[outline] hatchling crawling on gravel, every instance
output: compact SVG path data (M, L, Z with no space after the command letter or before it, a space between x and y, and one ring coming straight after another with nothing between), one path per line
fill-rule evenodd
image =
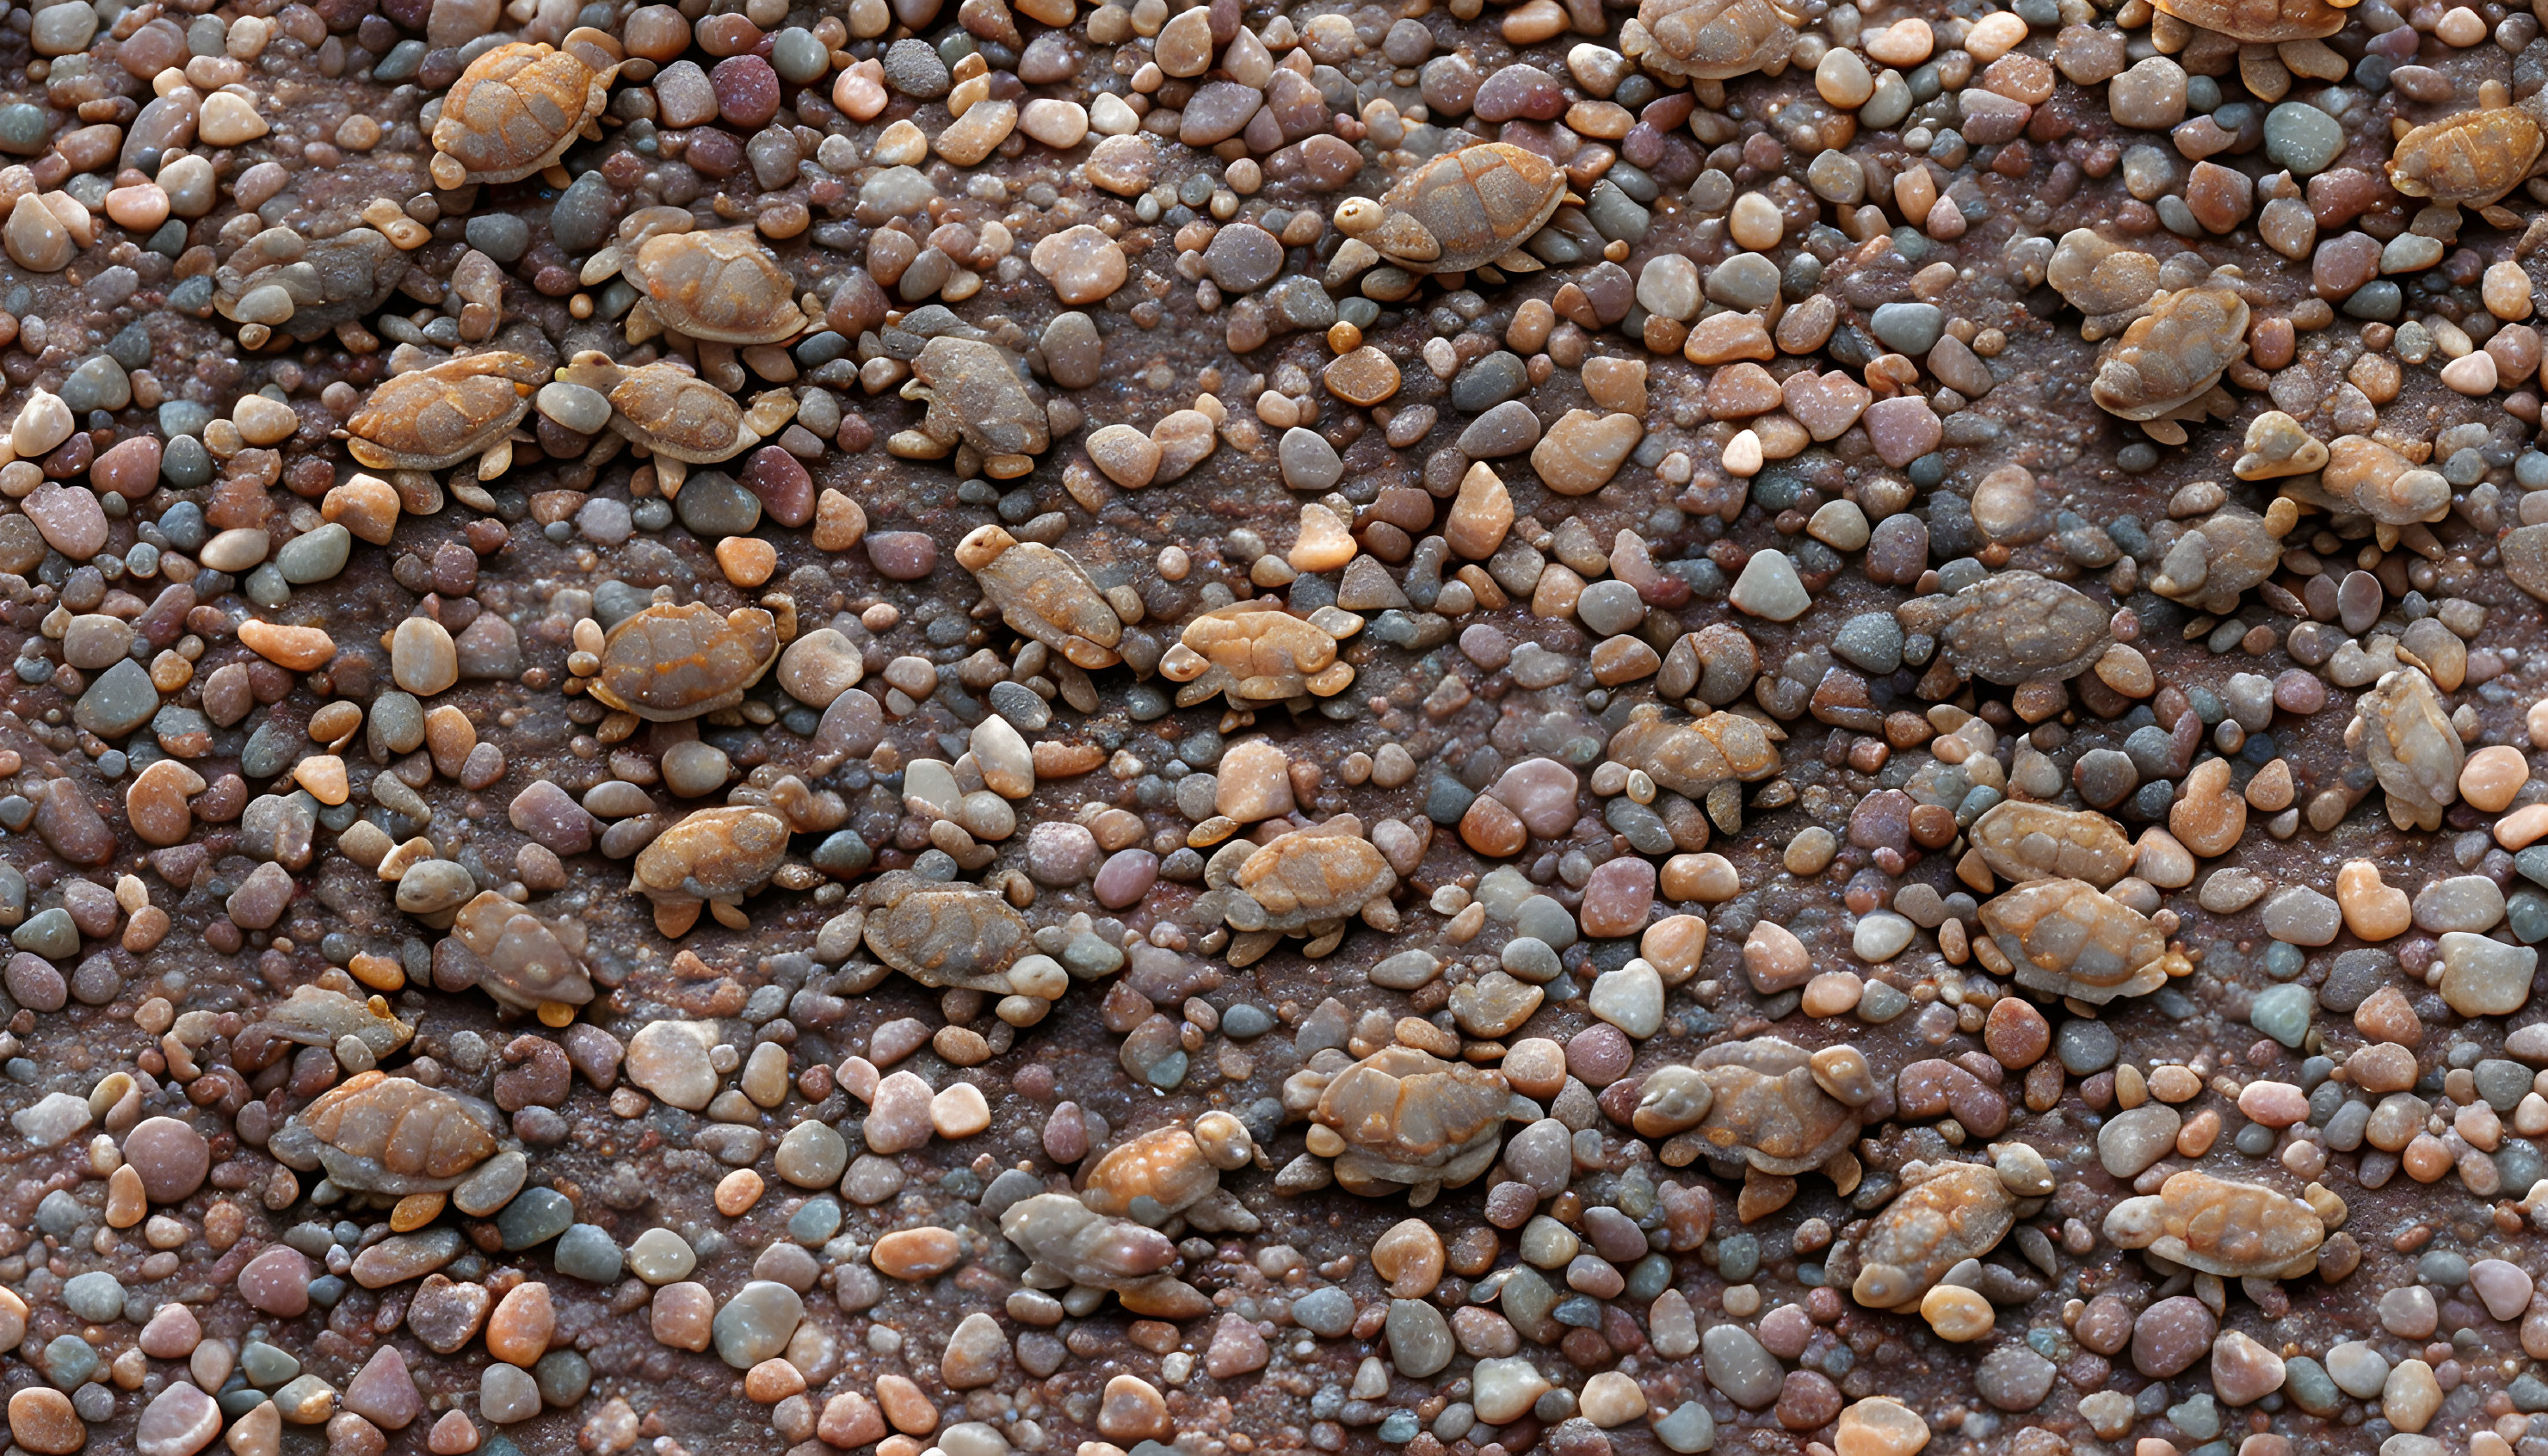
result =
M1635 17L1621 24L1620 51L1647 69L1669 78L1686 77L1694 81L1723 81L1760 70L1775 77L1785 68L1805 19L1767 0L1642 0Z
M1015 359L998 345L979 339L943 334L931 338L911 364L912 379L901 388L902 399L925 403L926 409L918 428L898 431L887 440L889 452L901 458L939 459L956 454L958 474L1013 480L1033 471L1036 457L1051 447L1051 429L1046 407L1024 386Z
M328 1182L346 1192L418 1202L401 1210L400 1224L420 1223L439 1209L446 1194L472 1215L492 1213L520 1188L524 1172L522 1153L510 1146L498 1111L485 1102L375 1069L358 1073L318 1097L273 1133L268 1149L282 1163L302 1171L324 1170Z
M2016 1225L2017 1196L1994 1167L1978 1163L1910 1164L1902 1170L1903 1188L1857 1240L1860 1268L1850 1290L1858 1303L1870 1309L1895 1310L1911 1308L1957 1263L1986 1256Z
M1491 264L1513 273L1535 271L1544 265L1520 249L1567 202L1582 202L1568 190L1566 173L1537 154L1511 143L1487 142L1434 158L1402 177L1381 199L1350 198L1337 205L1333 220L1339 231L1367 243L1390 262L1414 273L1461 273Z
M883 964L932 989L961 988L1000 998L1021 997L1039 1004L1027 1006L1000 1005L1000 1015L1014 1024L1032 1024L1066 991L1070 976L1057 960L1034 952L1028 921L997 892L969 882L935 880L906 869L881 875L865 888L864 945Z
M1406 1190L1411 1207L1429 1204L1442 1188L1462 1186L1487 1172L1502 1148L1503 1129L1515 1102L1502 1071L1443 1059L1416 1047L1393 1044L1356 1062L1328 1047L1284 1082L1285 1107L1312 1119L1307 1156L1328 1160L1335 1183L1360 1196L1380 1197ZM1287 1169L1287 1184L1303 1186Z
M1122 660L1116 649L1122 638L1123 620L1084 570L1069 555L1038 542L1022 542L996 524L985 524L966 535L956 548L956 560L972 573L988 598L1011 628L1056 652L1075 666L1090 671L1111 667Z
M796 633L793 600L773 592L758 606L721 611L706 603L660 600L634 613L604 632L592 617L577 622L568 665L572 682L609 709L651 722L682 721L734 706L765 675Z
M491 889L464 904L454 918L450 932L484 966L475 983L502 1006L536 1014L545 1025L563 1026L573 1019L575 1008L589 1003L594 994L586 962L587 932L574 916L542 916Z
M215 272L214 308L222 317L239 324L240 343L250 348L265 348L277 333L307 343L335 330L345 337L369 339L359 320L379 310L403 284L424 302L439 298L436 284L412 270L407 253L376 228L357 227L324 239L309 239L287 228L270 228L247 239Z
M625 57L618 42L603 31L578 27L557 48L545 44L508 43L491 48L472 61L445 94L431 136L434 152L428 169L435 185L449 192L471 184L512 182L550 168L578 139L599 139L598 119L608 105L608 89Z
M2347 6L2324 0L2155 0L2150 41L2163 53L2186 52L2190 69L2210 73L2206 53L2235 47L2241 80L2251 93L2267 103L2280 101L2289 91L2294 73L2322 81L2341 81L2351 68L2343 57L2321 43L2344 28Z
M652 841L635 859L630 887L653 901L657 930L672 939L688 932L704 904L720 923L737 930L751 929L740 902L774 882L787 889L812 889L824 878L809 865L785 862L792 834L832 827L807 811L811 796L773 793L771 803L737 803L695 810Z
M1391 899L1399 878L1380 850L1365 838L1359 818L1341 815L1317 827L1285 833L1260 846L1233 838L1206 864L1207 894L1198 900L1197 911L1236 932L1228 953L1231 965L1244 965L1260 957L1287 934L1308 936L1304 954L1314 958L1329 953L1341 942L1348 922L1357 915L1382 932L1394 931L1401 921Z
M1877 1089L1865 1055L1852 1046L1831 1046L1812 1053L1773 1036L1711 1046L1688 1064L1661 1066L1642 1082L1632 1124L1643 1136L1673 1138L1664 1154L1667 1165L1682 1165L1699 1154L1745 1164L1745 1185L1738 1202L1738 1215L1746 1224L1774 1212L1793 1199L1795 1175L1820 1168L1844 1196L1856 1188L1863 1170L1849 1147L1860 1127L1859 1110L1874 1099Z
M1195 705L1224 693L1233 714L1251 715L1257 708L1308 697L1331 697L1352 683L1355 669L1338 658L1338 639L1360 628L1361 617L1331 606L1321 607L1308 617L1295 616L1276 602L1249 600L1215 609L1194 618L1160 660L1160 675L1181 685L1176 697L1179 707Z
M494 480L510 466L515 427L530 410L532 395L545 378L545 371L527 356L506 351L489 351L457 357L383 381L339 431L355 461L368 468L396 472L435 472L477 456L476 475L479 480Z
M2153 439L2176 446L2186 442L2185 423L2230 415L2235 405L2218 384L2224 372L2246 355L2250 308L2240 291L2243 280L2235 267L2224 266L2196 286L2151 296L2147 312L2101 346L2090 398L2101 408L2120 418L2139 423Z
M2313 1184L2308 1202L2262 1186L2224 1179L2190 1169L2169 1176L2157 1194L2123 1200L2107 1216L2102 1228L2108 1240L2122 1248L2144 1248L2170 1261L2225 1278L2296 1278L2314 1271L2328 1228L2318 1200L2326 1197L2329 1212L2341 1212L2331 1195Z
M2519 229L2520 215L2499 205L2502 198L2536 173L2548 134L2541 111L2548 106L2536 93L2515 103L2502 81L2490 79L2480 83L2478 108L2420 126L2409 126L2404 118L2393 120L2394 147L2386 167L2392 187L2404 196L2475 207L2493 227Z
M1173 1126L1152 1130L1116 1145L1090 1163L1080 1177L1079 1199L1101 1216L1129 1218L1176 1237L1187 1227L1209 1232L1250 1232L1262 1227L1256 1216L1221 1185L1220 1173L1249 1166L1257 1151L1243 1124L1229 1113L1217 1111L1198 1116L1191 1127Z
M1952 593L1915 598L1896 608L1895 617L1905 631L1937 637L1950 667L1959 673L2005 686L2040 679L2069 680L2090 668L2111 643L2111 611L2071 586L2029 571L2003 569Z
M623 367L598 351L586 350L556 372L554 386L542 389L543 413L555 418L573 408L557 391L589 390L602 397L610 409L606 428L652 455L660 488L677 499L688 466L722 463L784 428L794 413L796 399L785 390L770 390L756 396L748 410L724 390L670 359Z
M1043 1193L1020 1201L1000 1216L1000 1230L1031 1261L1019 1278L1029 1289L1095 1289L1113 1292L1129 1313L1158 1320L1192 1320L1213 1310L1211 1298L1175 1276L1176 1245L1166 1234L1131 1219L1101 1215L1071 1193Z
M779 344L802 334L811 322L791 277L751 227L696 230L694 216L682 209L656 206L633 213L621 222L614 243L594 253L582 268L580 282L588 289L619 275L641 294L626 319L625 334L632 345L666 330L688 339L733 346Z

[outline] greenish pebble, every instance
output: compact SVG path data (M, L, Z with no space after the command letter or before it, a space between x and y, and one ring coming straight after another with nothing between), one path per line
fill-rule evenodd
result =
M722 471L707 470L691 473L680 494L676 507L682 524L703 540L714 541L749 532L760 522L763 507L758 498Z
M120 410L132 403L131 385L125 367L108 354L98 354L84 361L65 379L57 394L76 415L99 410Z
M2167 1408L2166 1416L2179 1430L2198 1440L2209 1440L2219 1435L2221 1428L2220 1411L2211 1395L2198 1392L2180 1404Z
M51 128L50 118L44 109L21 101L0 108L0 150L19 155L31 155L44 151L48 140Z
M518 1195L496 1219L504 1250L516 1251L536 1246L563 1233L573 1223L574 1205L564 1196L551 1188L531 1188Z
M2283 984L2271 987L2257 995L2252 1005L2249 1018L2251 1026L2286 1046L2299 1047L2307 1035L2315 1003L2314 993L2305 985Z
M1869 321L1869 326L1879 340L1896 351L1909 355L1924 355L1934 346L1943 333L1946 320L1943 311L1935 304L1911 302L1891 302L1878 306Z
M1713 1417L1702 1404L1693 1400L1683 1404L1652 1426L1656 1438L1671 1451L1682 1453L1700 1453L1712 1450L1714 1443Z
M1901 1015L1908 1007L1911 999L1903 991L1879 979L1869 979L1855 1010L1859 1019L1870 1025L1881 1025Z
M240 591L255 605L269 609L279 608L290 601L292 586L272 563L264 563L252 570L241 585Z
M2515 937L2524 944L2535 944L2548 939L2548 896L2525 886L2509 897L2506 907L2507 922Z
M240 772L251 778L269 778L279 774L294 762L300 746L299 736L267 717L252 733L240 756Z
M2303 177L2328 169L2344 147L2344 125L2306 102L2286 102L2265 113L2265 155Z
M251 1340L241 1348L240 1355L240 1371L252 1385L268 1388L282 1385L300 1373L301 1365L297 1358L269 1343Z
M787 1222L788 1234L797 1241L810 1246L822 1244L831 1238L842 1226L843 1216L839 1203L827 1194L806 1201Z
M2343 1395L2319 1361L2306 1356L2300 1356L2287 1361L2285 1367L2285 1389L2304 1411L2322 1417L2334 1414L2343 1403Z
M592 1369L586 1357L571 1349L554 1350L542 1357L533 1368L533 1375L543 1402L550 1407L570 1407L580 1402L589 1390L592 1379Z
M307 585L332 579L342 571L348 560L352 541L350 530L340 522L330 522L287 542L277 554L273 564L286 582L295 585Z
M1717 1273L1728 1285L1749 1283L1760 1267L1760 1246L1757 1237L1745 1232L1722 1237L1718 1241Z
M60 1295L65 1308L86 1322L101 1324L122 1320L125 1306L125 1292L120 1282L112 1273L102 1270L93 1270L72 1276L62 1285Z
M74 708L73 718L80 727L106 740L120 739L146 723L159 706L159 694L147 669L127 656L106 670L86 688Z
M809 84L823 76L829 66L830 57L827 48L810 31L800 27L791 27L780 32L774 39L771 58L774 67L785 81L798 85Z
M39 912L12 931L11 940L15 948L52 959L66 959L78 952L80 940L77 928L67 911L57 906Z
M2477 1094L2500 1114L2510 1114L2532 1086L2532 1073L2524 1063L2502 1058L2484 1058L2475 1065L2473 1076Z
M552 1255L557 1272L596 1285L608 1284L618 1279L623 1267L622 1251L608 1233L597 1226L574 1223L559 1238Z

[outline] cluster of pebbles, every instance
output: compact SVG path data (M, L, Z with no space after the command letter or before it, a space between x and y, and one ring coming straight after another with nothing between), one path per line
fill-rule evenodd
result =
M2539 1456L2548 1440L2548 1003L2533 1005L2548 894L2548 464L2533 268L2548 267L2548 34L2525 11L2392 0L1522 0L1518 3L945 0L39 0L0 12L0 1369L8 1456L565 1456L1707 1452L1878 1456Z

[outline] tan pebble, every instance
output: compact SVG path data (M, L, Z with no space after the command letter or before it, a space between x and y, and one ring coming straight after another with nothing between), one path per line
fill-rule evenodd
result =
M516 1285L501 1300L487 1320L486 1338L489 1352L499 1360L528 1368L536 1363L547 1351L555 1323L555 1310L547 1285L536 1280Z
M762 1197L766 1184L762 1175L750 1168L741 1168L728 1173L717 1185L714 1196L715 1205L719 1213L729 1218L737 1218L750 1211Z
M715 1305L714 1295L704 1286L690 1280L667 1285L655 1291L650 1304L651 1329L656 1341L669 1347L703 1352L710 1342Z
M970 1137L987 1130L991 1120L990 1109L982 1091L969 1083L957 1082L935 1095L931 1101L930 1114L932 1125L941 1138L955 1138Z
M1892 25L1864 35L1863 46L1870 57L1884 65L1906 70L1929 60L1935 46L1935 37L1929 22L1916 18L1907 18Z
M953 1268L961 1256L961 1241L956 1232L936 1227L891 1231L878 1238L870 1252L870 1261L879 1273L905 1281L929 1278Z
M147 1212L147 1201L139 1173L129 1164L115 1168L108 1181L106 1217L110 1228L129 1228L140 1223Z
M284 626L249 618L238 625L236 635L241 643L276 665L297 672L313 671L330 661L335 655L336 647L328 633L319 628Z
M1392 1298L1417 1301L1428 1297L1439 1284L1445 1261L1445 1250L1440 1235L1431 1225L1420 1219L1409 1219L1393 1227L1374 1243L1371 1252L1373 1271L1389 1282Z
M794 1364L783 1358L772 1358L756 1364L746 1375L745 1390L748 1399L763 1405L774 1405L802 1393L807 1387L806 1379Z
M1834 1431L1835 1456L1914 1456L1928 1444L1931 1433L1924 1418L1891 1397L1876 1397L1861 1400L1842 1411Z
M1973 1290L1943 1284L1932 1288L1921 1300L1920 1313L1940 1337L1954 1342L1967 1342L1979 1339L1990 1333L1995 1323L1995 1314L1988 1300Z
M2386 885L2375 863L2364 859L2346 862L2337 871L2335 890L2338 905L2348 930L2364 941L2376 943L2404 934L2412 924L2412 903L2405 890Z
M2464 762L2459 781L2460 793L2471 805L2485 812L2500 813L2509 805L2528 778L2527 763L2520 751L2505 745L2495 745L2478 750Z
M2498 821L2495 830L2497 841L2507 850L2518 851L2548 835L2548 803L2534 803L2514 810Z
M294 770L293 779L321 804L331 806L346 803L350 793L345 766L342 759L334 755L318 755L303 760Z
M2155 1068L2148 1074L2147 1083L2150 1094L2163 1103L2175 1104L2184 1102L2199 1094L2202 1088L2202 1079L2186 1066L2171 1064Z
M1565 1086L1567 1073L1564 1048L1554 1041L1542 1038L1530 1038L1514 1044L1507 1051L1502 1064L1502 1071L1513 1090L1527 1097L1542 1099L1553 1096Z
M887 1373L876 1378L876 1402L895 1430L912 1435L922 1435L933 1431L938 1423L940 1413L916 1384L906 1377Z
M1843 969L1818 974L1806 984L1801 1003L1802 1009L1810 1016L1827 1017L1844 1015L1855 1009L1864 994L1864 981L1854 972Z
M769 542L751 536L730 536L717 543L714 553L721 572L732 585L747 589L760 587L769 581L776 564L776 549Z

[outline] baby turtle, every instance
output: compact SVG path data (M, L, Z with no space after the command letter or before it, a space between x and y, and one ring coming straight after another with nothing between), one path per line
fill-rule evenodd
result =
M864 923L864 943L880 961L931 988L960 987L998 996L1025 994L1048 1002L1058 999L1067 985L1067 973L1049 957L1029 954L1031 931L1025 919L998 894L975 884L936 881L903 869L882 875L866 890L870 907Z
M804 865L785 867L802 873L781 871L791 834L803 828L773 805L732 804L694 811L651 842L636 858L630 887L653 900L657 927L666 937L677 938L692 927L704 902L719 922L735 930L749 930L751 924L739 909L741 902L778 878L786 888L811 888L822 876Z
M1716 712L1678 722L1657 705L1640 704L1610 741L1606 752L1610 761L1646 774L1659 787L1698 800L1719 784L1731 781L1756 781L1776 773L1780 763L1778 749L1761 723L1738 713Z
M1668 77L1718 82L1761 70L1774 77L1783 72L1805 20L1766 0L1641 0L1636 16L1621 26L1620 51L1649 70Z
M2501 81L2482 82L2477 109L2417 127L2396 120L2393 152L2386 166L2392 187L2403 195L2444 204L2473 205L2494 227L2518 228L2519 215L2498 205L2502 197L2536 173L2548 133L2543 127L2536 96L2514 106Z
M1737 1214L1746 1224L1775 1211L1794 1196L1793 1176L1821 1168L1844 1196L1855 1189L1862 1172L1850 1146L1860 1128L1858 1109L1873 1101L1877 1090L1866 1058L1852 1046L1831 1046L1810 1054L1779 1038L1762 1037L1713 1046L1697 1055L1689 1068L1710 1090L1703 1099L1682 1082L1676 1117L1696 1113L1688 1134L1701 1150L1745 1164L1745 1188ZM1671 1119L1649 1119L1656 1127Z
M2004 686L2039 679L2068 680L2087 670L2104 653L2111 640L2111 612L2074 588L2029 571L2005 570L1991 574L1949 596L1919 597L1896 608L1896 618L1905 631L1936 636L1955 671Z
M1001 1232L1030 1259L1021 1278L1028 1287L1049 1289L1087 1288L1113 1292L1129 1313L1148 1318L1175 1320L1195 1319L1212 1311L1211 1299L1170 1272L1178 1258L1175 1244L1166 1234L1129 1219L1101 1215L1071 1194L1044 1193L1020 1201L1000 1216Z
M618 42L598 29L577 28L558 48L545 44L506 43L486 51L469 64L445 94L430 139L435 150L428 168L435 186L449 192L474 183L509 183L551 167L578 138L601 139L597 120L608 106L608 89L624 58Z
M1330 697L1352 684L1355 669L1338 659L1338 638L1320 622L1292 615L1277 603L1251 599L1216 609L1194 618L1160 661L1160 675L1183 685L1177 695L1178 706L1191 706L1219 693L1226 694L1233 710L1245 712L1305 695ZM1337 612L1332 615L1358 621L1351 613Z
M489 1104L375 1069L358 1073L319 1096L273 1135L269 1147L280 1160L304 1170L323 1167L329 1180L342 1189L400 1197L450 1192L499 1151L499 1113Z
M1337 205L1333 220L1340 233L1365 241L1390 262L1413 273L1458 273L1490 264L1514 272L1537 271L1543 264L1519 250L1573 197L1564 171L1534 152L1506 142L1487 142L1434 158L1401 178L1381 199L1350 198Z
M956 560L974 575L986 595L1012 629L1051 649L1075 666L1092 672L1121 662L1116 649L1122 638L1123 621L1089 577L1070 556L1041 543L1021 542L997 524L985 524L966 535L956 548Z
M2284 548L2263 517L2233 504L2223 508L2169 540L2164 530L2152 534L2163 550L2159 566L2149 577L2149 589L2158 595L2223 616L2236 609L2242 592L2266 580L2280 565Z
M667 495L677 497L689 465L721 463L783 429L794 414L795 398L784 390L769 390L756 397L748 410L723 390L674 361L661 360L634 367L619 365L598 351L585 350L556 372L556 382L599 392L610 406L609 429L650 453Z
M2016 981L2031 988L2091 1005L2102 1005L2118 997L2143 995L2164 983L2182 957L2169 955L2162 933L2150 920L2083 879L2031 879L1987 901L1979 910L1982 924L2011 964Z
M2152 439L2181 446L2188 438L2181 422L2228 414L2235 406L2217 384L2228 367L2245 356L2250 308L2238 290L2239 270L2224 265L2197 286L2151 296L2148 313L2102 346L2090 394L2096 405L2119 417L2140 423Z
M476 983L501 1005L536 1014L544 1024L562 1027L573 1019L575 1008L589 1003L594 994L584 957L587 944L585 926L573 917L541 917L494 890L482 892L458 910L450 932L485 965Z
M378 347L357 321L380 309L410 272L407 254L380 231L364 226L314 242L283 227L263 230L241 246L215 272L214 309L239 326L240 342L248 348L264 348L276 333L307 343L335 330L348 339L366 340L365 349Z
M385 1058L408 1045L414 1035L414 1026L398 1020L385 998L376 995L364 1000L311 983L298 986L284 1003L271 1009L257 1026L272 1037L298 1045L332 1048L349 1036L363 1044L375 1059Z
M2228 1180L2190 1169L2169 1176L2157 1194L2124 1200L2106 1216L2104 1235L2120 1248L2144 1248L2172 1262L2227 1279L2299 1277L2314 1271L2327 1230L2319 1213L2310 1204L2258 1185Z
M1034 458L1050 447L1050 429L1046 410L1020 379L1015 359L998 345L943 333L929 340L911 364L913 378L900 390L903 398L928 405L919 428L899 431L887 442L890 452L901 458L936 459L957 452L959 475L978 473L996 479L1015 479L1034 470Z
M723 612L704 602L657 602L625 618L605 634L577 625L577 652L569 657L569 672L582 688L607 707L651 722L682 721L737 704L777 659L783 646L794 637L793 602L774 593L760 607L739 607Z
M1881 1310L1910 1309L1957 1263L1986 1256L2014 1227L2016 1199L1993 1167L1981 1163L1946 1162L1905 1167L1903 1191L1878 1215L1858 1245L1861 1268L1852 1286L1852 1295L1861 1306Z
M1406 1189L1411 1207L1429 1204L1443 1187L1459 1187L1488 1171L1499 1151L1512 1095L1502 1071L1443 1059L1416 1047L1394 1044L1339 1071L1320 1091L1311 1119L1327 1137L1313 1137L1311 1152L1332 1157L1336 1183L1361 1197L1381 1197Z
M510 466L513 428L529 412L531 397L546 373L524 354L490 351L455 358L384 381L338 432L356 462L375 470L431 472L448 468L476 455L478 479L493 480Z
M2085 316L2080 332L2084 341L2097 342L2129 325L2147 312L2150 298L2160 287L2161 264L2151 254L2106 238L2084 227L2064 233L2047 265L2046 280L2069 305Z
M2395 548L2403 526L2420 522L2439 522L2450 513L2454 489L2440 472L2415 465L2390 446L2366 435L2341 435L2323 447L2325 458L2317 474L2285 482L2279 490L2299 500L2344 514L2369 516L2382 549Z
M2151 41L2162 53L2188 52L2193 67L2207 64L2204 52L2233 46L2237 51L2241 79L2251 93L2268 103L2280 101L2290 88L2292 73L2327 80L2341 80L2349 69L2343 58L2320 42L2343 29L2346 10L2328 0L2154 0Z
M625 278L642 296L627 318L626 336L633 345L665 330L688 338L739 346L778 344L798 336L810 325L791 276L751 227L692 231L694 220L686 210L651 207L623 221L616 243L593 254L581 271L582 286L594 287L615 275Z
M2092 810L2070 810L2048 804L2015 799L2002 801L1974 821L1968 834L1972 844L1993 871L2015 882L2048 877L2081 879L2103 890L2131 872L2138 852L2117 821Z
M1175 1219L1207 1231L1254 1231L1260 1222L1222 1187L1219 1174L1249 1165L1255 1150L1242 1123L1227 1112L1208 1112L1197 1119L1192 1129L1175 1126L1150 1131L1116 1146L1095 1161L1081 1177L1080 1200L1102 1216L1131 1218L1148 1228L1172 1229Z
M1234 839L1206 865L1212 890L1199 907L1239 931L1228 954L1232 965L1248 964L1287 934L1304 934L1310 941L1303 954L1316 958L1340 945L1348 920L1358 915L1383 932L1396 930L1399 920L1391 898L1399 879L1381 852L1364 838L1358 818L1342 815L1315 828L1284 833L1259 847Z
M2429 677L2411 666L2384 675L2372 689L2359 695L2345 737L2348 749L2363 756L2387 795L2387 807L2394 825L2401 829L2438 830L2447 807L2455 801L2466 750Z

